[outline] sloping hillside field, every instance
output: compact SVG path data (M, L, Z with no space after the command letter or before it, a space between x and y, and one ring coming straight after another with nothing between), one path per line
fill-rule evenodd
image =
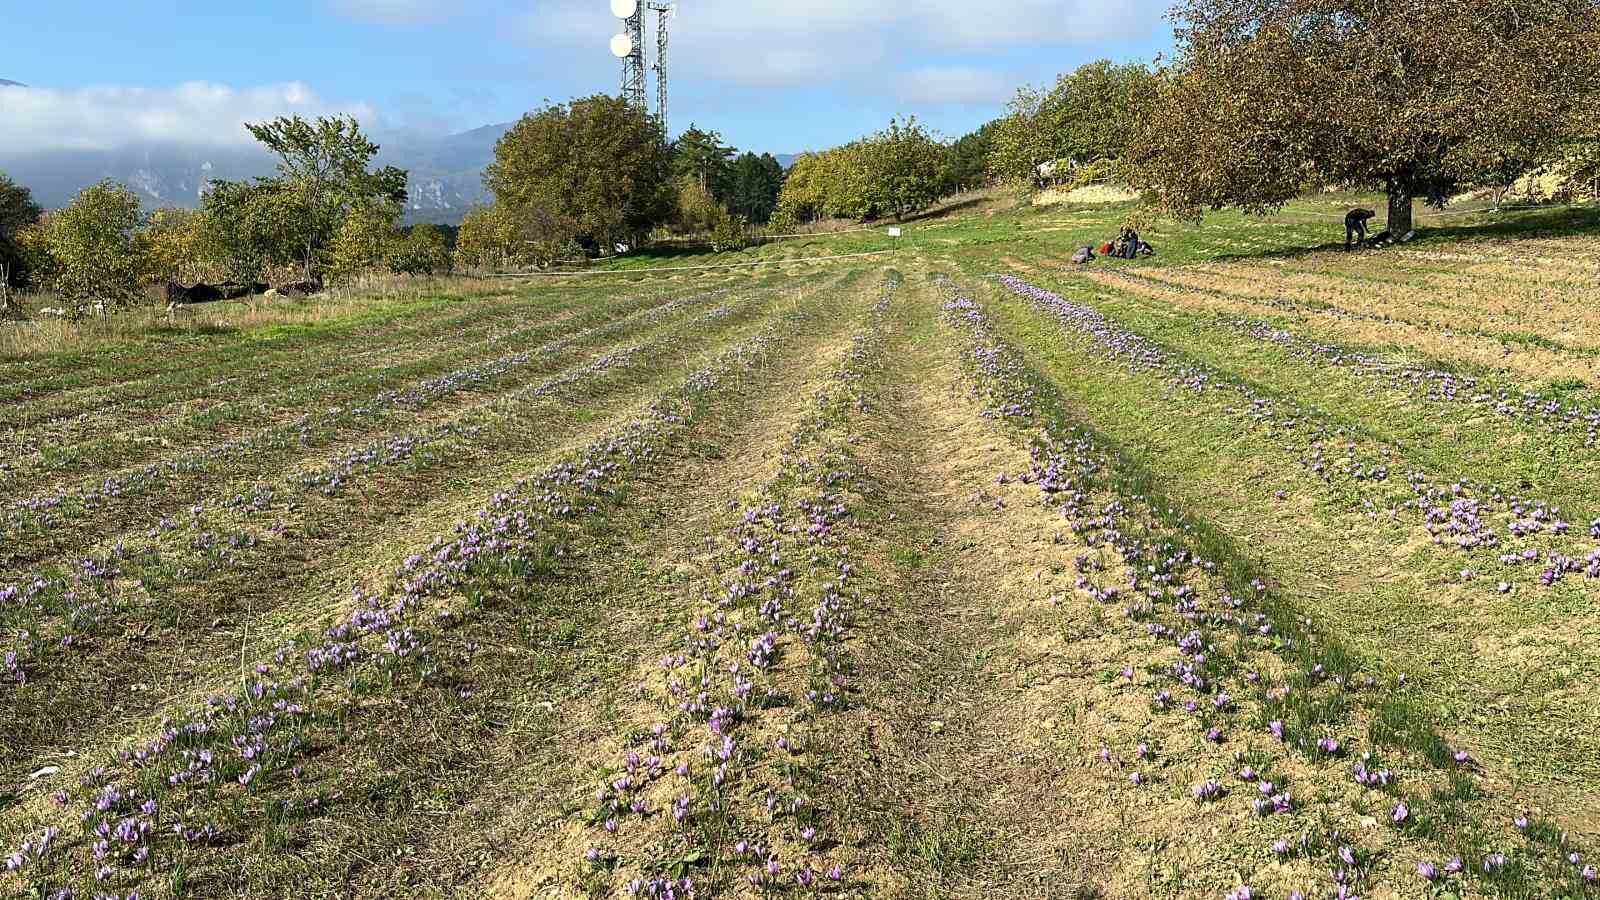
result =
M1600 897L1600 218L1564 212L1432 221L1414 244L1351 254L1328 248L1337 209L1307 201L1265 221L1225 216L1151 230L1155 259L1068 264L1075 247L1112 235L1126 208L971 209L907 226L906 239L826 235L742 254L657 260L674 267L771 260L772 265L650 273L638 258L612 276L459 284L298 324L177 330L93 349L0 362L0 897L133 897Z

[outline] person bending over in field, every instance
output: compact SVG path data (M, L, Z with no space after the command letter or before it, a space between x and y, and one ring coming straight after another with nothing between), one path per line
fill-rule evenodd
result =
M1367 240L1367 221L1376 216L1375 210L1357 208L1349 211L1345 217L1346 233L1346 250L1350 251L1353 247L1359 247Z

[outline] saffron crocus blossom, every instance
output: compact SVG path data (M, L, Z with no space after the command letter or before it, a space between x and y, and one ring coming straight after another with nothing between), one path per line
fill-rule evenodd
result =
M1253 893L1250 887L1245 885L1240 886L1226 895L1226 900L1252 900Z
M1208 780L1196 786L1192 789L1193 796L1202 802L1207 802L1215 799L1223 793L1222 785L1214 780Z
M1439 872L1437 867L1433 862L1424 861L1417 864L1417 871L1420 877L1430 882L1435 881L1439 878Z
M1498 871L1506 865L1506 857L1505 853L1495 852L1487 855L1484 861L1483 866L1485 873L1492 873Z
M1279 838L1272 845L1272 849L1275 854L1282 856L1287 856L1291 851L1291 845L1287 840Z
M1318 746L1325 754L1332 755L1337 755L1340 749L1340 745L1338 741L1332 738L1324 738L1318 741Z
M1410 814L1409 807L1403 802L1399 802L1394 807L1391 813L1391 821L1396 825L1403 825L1409 820Z
M1448 875L1458 874L1463 870L1464 866L1463 861L1458 857L1454 857L1447 861L1444 867L1444 872Z
M1514 827L1521 831L1525 831L1529 826L1529 820L1525 814L1520 814L1513 820Z

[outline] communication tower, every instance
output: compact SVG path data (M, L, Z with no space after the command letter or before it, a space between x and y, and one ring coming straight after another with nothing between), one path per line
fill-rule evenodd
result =
M644 34L644 19L647 11L657 12L656 60L652 67L657 79L656 104L658 121L665 134L667 128L668 92L667 64L668 42L668 22L675 13L675 4L634 0L610 0L611 12L623 23L623 31L610 40L611 53L622 61L621 96L641 110L648 113Z
M622 61L621 94L624 99L641 109L647 109L646 99L645 49L643 40L644 6L636 0L609 0L612 13L623 22L624 31L611 39L611 52Z
M651 2L648 7L657 13L657 54L654 66L657 82L657 117L663 133L670 136L668 125L668 71L667 67L669 38L668 22L675 13L675 5L670 3L659 3Z

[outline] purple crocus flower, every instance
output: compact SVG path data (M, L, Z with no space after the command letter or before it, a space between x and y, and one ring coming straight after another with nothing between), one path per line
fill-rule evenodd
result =
M1420 877L1429 882L1436 881L1439 876L1438 868L1433 862L1424 861L1417 864L1417 871Z
M1453 857L1445 863L1444 872L1448 875L1458 874L1463 870L1464 866L1463 861L1458 857Z
M1403 801L1397 803L1392 810L1391 817L1392 822L1396 825L1402 825L1407 822L1410 816L1410 811L1408 806Z

